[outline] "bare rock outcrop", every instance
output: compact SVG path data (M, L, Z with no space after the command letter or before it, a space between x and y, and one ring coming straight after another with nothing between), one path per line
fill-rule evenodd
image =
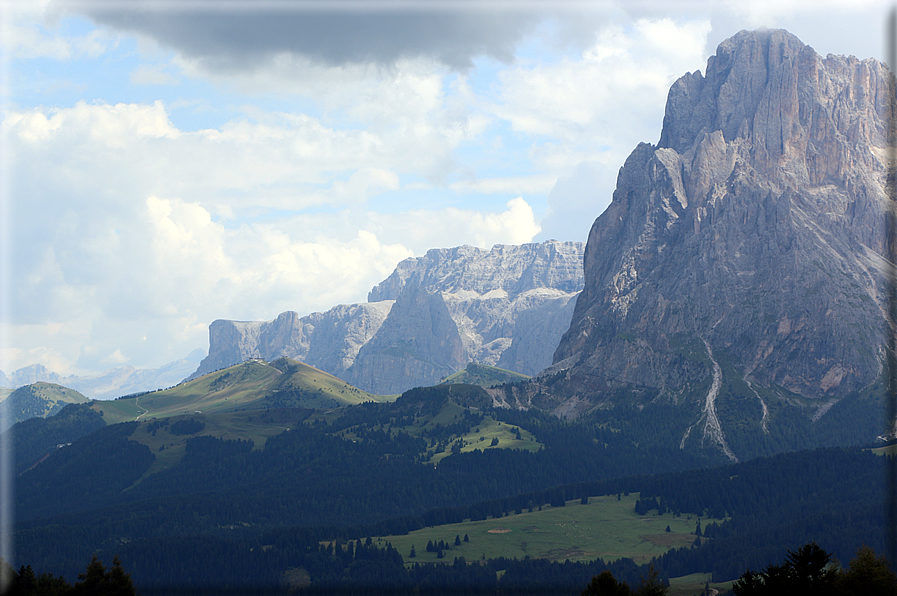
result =
M744 389L758 396L773 394L822 414L835 402L869 387L882 373L887 324L883 274L886 269L885 197L887 119L893 105L893 84L884 65L875 60L831 55L824 58L784 30L742 31L720 45L705 70L684 75L670 88L660 143L638 145L621 169L611 204L592 226L584 258L585 283L570 325L555 354L553 372L564 371L553 408L563 408L570 399L594 408L624 395L641 405L657 399L703 401L718 370L724 383L740 378Z
M295 359L340 377L351 366L361 347L372 338L388 315L394 301L348 305L339 305L323 313L315 313L302 317L292 311L283 312L270 322L217 320L210 325L210 349L208 355L188 380L254 358L272 361L282 357Z

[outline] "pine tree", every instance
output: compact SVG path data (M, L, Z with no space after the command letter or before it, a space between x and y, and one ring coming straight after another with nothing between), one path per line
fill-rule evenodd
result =
M836 581L837 593L847 596L893 596L897 591L897 576L891 569L884 557L876 557L874 552L871 548L864 546L859 549L855 558L850 561L848 570L840 575Z
M628 585L624 582L619 582L615 579L610 571L606 570L595 576L594 576L588 586L581 594L581 596L631 596L631 591Z
M638 596L666 596L668 589L669 589L665 582L661 579L657 571L652 563L649 567L647 575L643 579L635 593Z
M113 556L113 566L106 574L105 581L109 595L124 596L135 596L136 592L131 580L130 574L126 573L122 566L118 555Z

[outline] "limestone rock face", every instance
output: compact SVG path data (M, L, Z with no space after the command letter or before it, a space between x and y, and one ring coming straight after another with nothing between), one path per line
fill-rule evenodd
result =
M416 285L430 292L471 293L515 296L537 288L549 288L568 293L577 293L582 287L582 242L560 242L552 240L539 244L509 245L496 245L490 251L467 245L447 249L431 249L423 257L407 259L399 263L394 272L385 280L372 289L368 296L368 301L395 300L405 285Z
M625 389L645 400L689 398L697 387L719 387L716 377L740 376L751 390L767 390L802 401L821 415L834 403L871 385L882 372L886 325L883 274L886 267L885 193L887 118L893 104L893 88L885 66L877 61L830 55L824 58L784 30L742 32L722 43L707 64L706 73L685 74L670 89L660 143L638 145L621 168L612 202L591 228L584 259L585 286L577 301L573 318L554 355L554 371L565 371L557 408L572 395L594 406Z
M461 369L467 364L466 353L456 324L441 293L429 293L422 287L415 285L405 285L386 320L374 336L361 348L353 365L344 377L346 381L360 388L376 387L378 393L387 394L400 393L412 387L432 384L434 379L438 380Z
M266 322L217 320L210 325L210 349L208 355L188 380L254 358L272 361L282 357L297 359L338 376L344 373L354 361L359 350L374 334L386 318L394 301L337 306L323 313L315 313L302 317L291 311L283 312L274 320Z
M389 277L370 291L368 303L338 306L328 311L300 317L294 312L283 313L271 322L214 321L210 327L210 352L192 378L252 358L274 359L283 356L298 359L335 375L367 391L383 394L399 393L416 386L434 384L473 361L531 375L551 364L552 354L573 313L575 297L583 286L583 243L550 241L516 246L498 245L489 250L468 246L430 250L422 257L403 260Z

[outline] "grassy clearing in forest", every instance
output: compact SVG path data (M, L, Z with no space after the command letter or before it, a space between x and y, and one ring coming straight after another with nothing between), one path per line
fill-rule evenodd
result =
M542 506L542 512L537 509L496 519L472 521L422 529L403 536L383 537L396 547L407 564L432 562L451 563L455 557L463 557L468 561L501 557L518 558L545 558L555 561L593 560L599 557L606 561L629 557L640 565L672 548L692 545L695 539L696 516L657 515L655 511L643 516L636 514L634 509L638 494L633 493L618 500L616 495L590 497L588 505L582 505L579 500L568 501L565 507ZM451 546L442 559L437 559L437 553L425 551L428 540L436 544L441 540ZM413 544L416 552L416 558L408 557ZM455 546L456 535L462 539L461 546ZM466 533L470 542L462 542ZM702 523L712 521L705 518Z
M711 590L715 589L721 593L730 591L734 581L720 582L711 582L712 573L696 573L676 578L670 578L670 584L668 596L690 596L701 594L708 585Z
M452 444L460 438L464 442L460 452L471 452L477 449L484 451L490 449L522 449L528 451L535 452L542 448L542 443L538 442L530 432L520 427L520 439L516 439L516 431L518 427L497 421L486 415L481 423L469 432L456 438L451 441ZM442 452L434 453L430 461L436 463L451 454L451 444ZM497 440L497 444L493 445L493 440Z

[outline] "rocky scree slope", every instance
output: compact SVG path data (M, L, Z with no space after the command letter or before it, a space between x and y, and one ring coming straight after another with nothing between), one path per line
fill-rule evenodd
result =
M367 303L337 306L328 311L300 317L296 312L284 312L271 322L215 321L210 325L210 353L191 378L253 358L272 360L284 356L297 359L330 373L368 392L392 395L416 386L434 384L473 361L531 375L551 364L553 351L571 319L576 294L581 290L584 243L549 241L522 245L495 245L490 251L470 246L429 250L424 256L403 260L388 278L371 290Z
M809 415L819 418L837 401L870 387L882 373L887 324L884 279L886 268L885 195L887 123L894 104L893 80L878 60L830 55L824 58L784 30L741 32L720 44L705 71L683 75L670 89L659 144L639 144L621 168L611 204L592 226L584 258L585 288L578 298L571 324L556 350L552 372L560 374L549 408L569 416L624 400L641 405L657 400L694 404L702 417L682 434L714 442L725 452L724 432L713 408L722 384L740 382L746 396L761 401L764 430L772 399L805 406Z

